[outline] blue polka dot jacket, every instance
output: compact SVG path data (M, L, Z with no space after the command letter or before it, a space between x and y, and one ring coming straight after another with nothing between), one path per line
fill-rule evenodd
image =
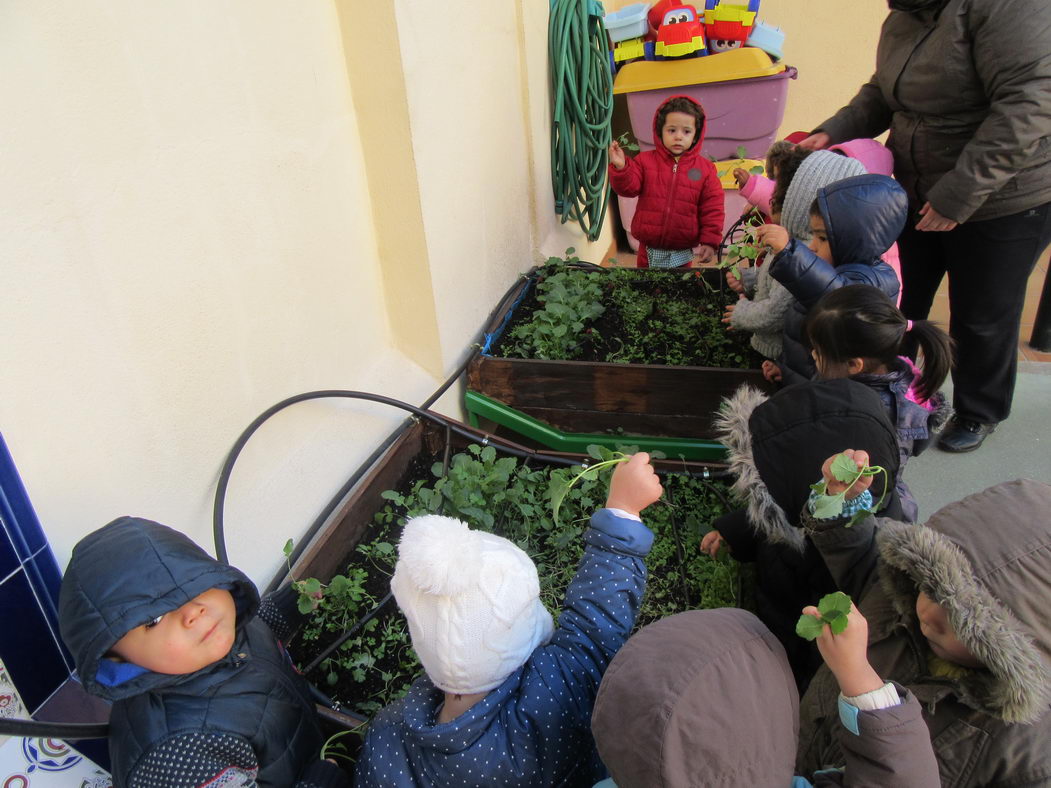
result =
M604 670L632 631L646 583L645 557L653 544L653 533L640 522L603 508L594 514L585 537L585 551L576 574L567 589L564 607L551 641L537 648L523 665L481 701L449 723L435 723L445 695L424 676L415 682L406 697L380 711L370 726L358 764L355 786L383 788L426 786L591 786L605 776L589 727L592 708Z

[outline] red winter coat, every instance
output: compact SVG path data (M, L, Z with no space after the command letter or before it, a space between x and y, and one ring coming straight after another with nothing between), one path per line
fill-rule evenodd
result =
M617 171L610 163L609 174L612 189L622 197L639 197L631 228L631 234L647 247L677 250L705 244L717 249L721 241L724 218L724 192L713 163L700 153L706 127L704 122L693 144L677 161L663 144L654 114L654 140L657 148L627 159L625 168ZM640 248L640 260L644 258Z

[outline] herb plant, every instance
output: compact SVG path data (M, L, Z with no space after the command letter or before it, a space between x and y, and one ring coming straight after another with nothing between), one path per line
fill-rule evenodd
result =
M637 142L629 130L617 136L616 140L618 144L624 151L634 153L639 152L640 148Z
M846 527L852 526L867 514L879 511L886 496L889 483L885 469L880 466L866 466L859 469L855 460L845 453L841 453L834 458L830 468L832 474L836 480L847 485L843 491L834 495L827 495L827 482L823 481L810 486L818 495L814 505L813 515L819 519L829 519L839 516L842 512L845 501L846 491L862 477L871 477L882 473L884 477L884 490L878 502L871 508L858 510L851 518Z
M728 246L725 255L718 264L719 269L729 269L736 278L740 279L741 275L739 266L742 261L748 261L753 266L761 251L756 243L756 229L764 224L764 219L758 209L753 208L744 221L741 238Z
M717 167L717 176L721 179L738 167L744 168L748 161L748 153L746 149L743 145L738 145L735 152L736 159L725 160L717 163L724 165L721 169ZM755 175L762 175L765 171L764 165L754 165L748 168L749 173Z
M846 630L848 623L848 615L851 608L852 600L847 594L837 591L823 597L817 606L820 618L807 614L802 614L796 624L796 634L808 640L812 641L821 635L823 628L826 624L830 627L832 633L838 635Z

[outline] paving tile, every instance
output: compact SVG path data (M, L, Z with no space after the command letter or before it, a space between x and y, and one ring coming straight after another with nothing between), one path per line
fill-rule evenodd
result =
M112 780L104 770L64 741L52 739L31 739L19 737L11 737L0 746L0 785L8 788L112 788Z

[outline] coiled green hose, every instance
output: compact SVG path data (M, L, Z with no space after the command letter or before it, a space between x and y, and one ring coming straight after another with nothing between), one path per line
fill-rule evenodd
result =
M612 82L602 3L597 0L551 0L549 28L549 61L551 77L552 108L551 161L555 213L560 215L563 224L572 218L593 242L600 234L608 203L607 162L612 110Z

